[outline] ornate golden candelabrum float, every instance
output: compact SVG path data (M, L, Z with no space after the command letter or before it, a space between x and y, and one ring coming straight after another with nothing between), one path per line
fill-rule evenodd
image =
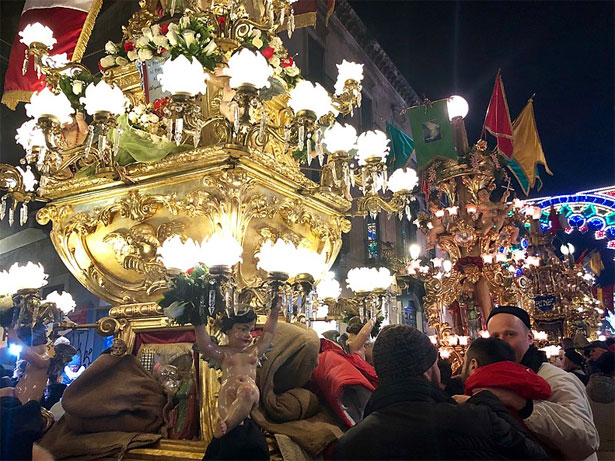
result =
M46 76L47 86L25 106L30 119L18 130L17 141L27 150L21 166L0 165L0 187L6 191L0 202L0 216L8 214L11 225L18 208L22 225L27 220L29 202L46 202L35 218L41 225L52 223L50 237L57 252L71 273L91 292L112 305L101 332L122 337L132 351L138 332L185 328L167 317L158 303L174 278L200 263L207 264L213 291L198 303L211 314L218 303L235 312L250 306L260 309L276 294L283 295L286 319L315 317L314 288L338 255L342 233L350 231L351 186L358 182L364 191L358 205L359 213L376 213L381 209L403 216L417 181L415 171L400 168L388 179L384 164L389 148L384 132L357 133L353 127L335 122L336 116L349 114L360 105L362 65L344 61L340 66L334 94L304 79L276 33L283 29L293 32L292 0L256 2L222 0L214 2L186 1L179 12L174 2L163 2L162 12L156 10L157 2L143 1L125 28L121 43L106 43L106 55L101 61L102 79L78 63L58 63L48 58L54 42L50 30L39 24L28 26L22 36L38 71ZM216 375L201 373L202 384L201 438L207 440L212 436ZM362 316L376 315L382 309L390 313L387 284L362 293ZM317 156L324 167L320 184L308 179L300 170L300 162ZM389 189L393 198L384 200L377 195ZM360 168L349 168L355 156Z
M426 234L427 249L436 249L441 257L432 258L420 257L420 248L411 249L411 258L403 263L397 276L417 278L425 282L426 295L424 299L430 327L434 328L439 341L453 334L476 339L486 327L485 320L495 304L515 304L527 310L538 327L549 330L552 340L575 334L577 328L584 328L588 336L592 335L599 311L598 302L592 294L593 277L581 268L560 260L555 254L553 243L554 235L540 229L540 211L510 196L510 181L496 153L486 153L486 143L482 140L455 160L436 160L427 168L426 175L431 191L428 201L428 213L419 214L415 224ZM549 327L548 322L557 322L558 326Z

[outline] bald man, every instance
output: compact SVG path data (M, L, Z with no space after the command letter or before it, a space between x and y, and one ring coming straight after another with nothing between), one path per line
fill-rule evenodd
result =
M593 417L584 386L579 379L559 368L547 363L546 356L534 346L529 315L521 308L510 306L501 306L492 310L489 316L487 326L490 336L501 339L508 343L514 350L516 361L532 369L550 384L552 395L549 400L526 400L510 391L495 388L489 390L499 397L503 404L517 410L527 426L553 453L570 460L597 460L596 452L599 446L599 436L593 421Z

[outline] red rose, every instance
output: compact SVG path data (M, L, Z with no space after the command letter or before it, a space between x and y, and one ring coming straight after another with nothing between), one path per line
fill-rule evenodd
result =
M166 98L161 98L154 101L153 106L154 110L157 110L161 108L166 102Z
M167 24L161 24L160 26L160 30L162 35L166 35L168 31L169 25Z
M193 267L189 269L186 272L187 275L189 275L193 272L195 268Z
M294 62L293 58L289 56L281 61L281 62L282 67L289 67L293 66Z
M220 18L219 16L217 20L220 28L224 27L224 26L226 22L226 18L222 16Z
M130 41L126 41L125 43L124 41L124 48L125 52L133 51L135 49L135 45Z
M262 55L268 60L273 56L275 51L272 47L268 46L261 50Z

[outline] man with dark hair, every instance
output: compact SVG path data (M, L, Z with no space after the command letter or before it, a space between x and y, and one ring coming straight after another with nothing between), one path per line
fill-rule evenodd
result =
M510 390L527 399L548 399L551 395L551 390L549 384L532 370L515 362L515 354L512 348L504 341L494 338L480 338L473 341L466 352L462 372L462 376L465 382L465 396L456 396L452 397L459 403L464 402L470 396L486 388L492 387L502 389ZM513 408L508 408L512 415L523 424L518 412Z
M549 383L553 395L547 400L538 400L526 399L509 390L494 388L489 389L508 407L516 409L526 425L541 441L566 459L597 459L595 453L599 445L599 436L593 421L593 416L584 387L580 380L560 368L547 363L546 355L534 346L530 318L527 312L516 306L500 306L492 310L487 320L488 331L492 337L502 339L510 345L515 353L515 360L534 371Z
M377 338L373 350L375 368L381 383L370 399L364 413L364 419L340 438L333 454L334 459L343 460L368 459L372 460L481 459L547 459L546 452L511 417L495 396L488 392L481 392L470 398L465 405L457 405L440 387L440 377L437 361L438 353L427 336L408 325L391 325L384 328Z

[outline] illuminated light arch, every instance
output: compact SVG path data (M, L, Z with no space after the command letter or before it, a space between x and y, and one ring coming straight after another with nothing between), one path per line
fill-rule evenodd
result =
M552 206L560 214L564 215L569 227L564 230L569 234L575 231L592 232L597 240L606 240L607 248L615 249L615 185L602 188L584 191L573 194L539 198L527 200L528 203L538 206L542 209L541 226L544 230L550 227L549 214Z

